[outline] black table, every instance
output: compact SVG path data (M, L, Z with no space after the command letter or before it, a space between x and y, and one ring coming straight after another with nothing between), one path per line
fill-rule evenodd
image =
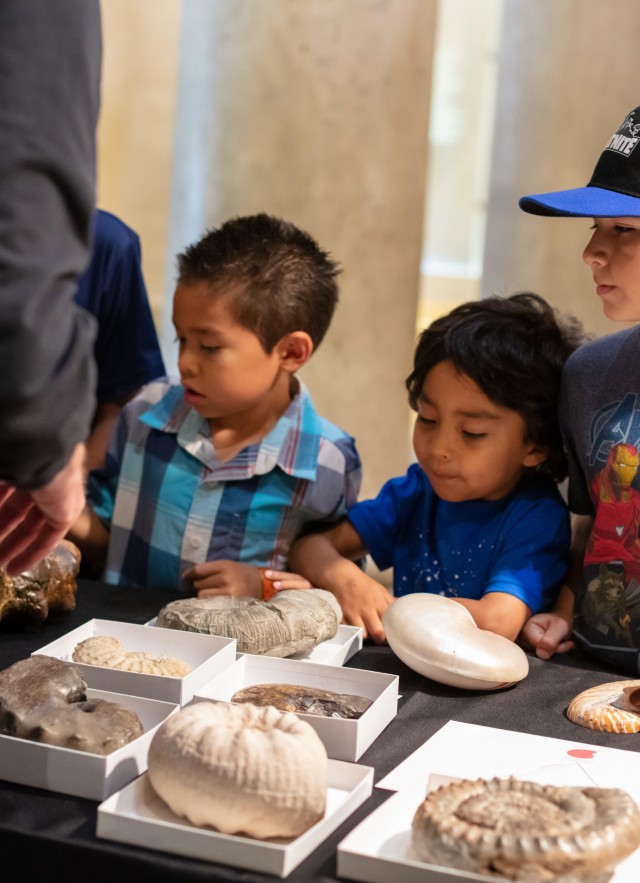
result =
M465 722L635 751L640 750L640 735L601 734L575 725L566 718L566 706L577 693L596 684L622 679L620 674L577 653L542 662L531 655L529 676L514 687L494 693L465 691L443 686L418 675L401 663L388 647L365 643L365 647L348 662L348 666L399 675L401 696L397 716L358 762L375 768L377 782L451 719ZM98 839L95 835L97 802L8 783L0 782L0 853L3 869L14 868L11 879L94 883L137 880L156 883L224 880L246 883L278 879L271 876ZM109 586L91 581L80 581L76 609L39 625L0 623L0 668L4 668L94 617L143 624L176 595L169 592ZM355 825L388 799L391 793L375 788L372 795L352 816L288 877L288 881L336 881L336 846Z

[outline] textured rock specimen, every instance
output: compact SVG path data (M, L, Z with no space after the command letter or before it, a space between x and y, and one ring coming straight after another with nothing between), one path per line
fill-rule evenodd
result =
M80 564L80 553L76 546L63 539L47 557L32 568L14 577L9 577L4 568L0 568L0 619L16 616L25 616L32 619L45 621L50 611L58 610L65 611L74 609L77 589L77 576Z
M173 657L163 656L158 656L145 652L125 652L121 643L117 638L110 636L93 636L76 645L72 654L72 659L77 662L133 672L172 677L182 678L192 670L190 666L182 661Z
M227 834L241 833L256 838L297 837L323 817L326 803L327 757L323 744L311 726L294 715L268 708L220 703L199 702L185 708L165 721L153 738L148 755L148 775L153 788L175 813L199 826L210 825Z
M618 789L543 786L513 779L456 781L430 793L415 814L412 831L412 842L420 858L431 863L454 867L465 871L501 876L514 881L569 883L580 881L602 883L609 879L615 864L635 850L640 844L640 810L628 794Z
M249 703L262 707L270 705L281 711L304 713L327 717L346 719L358 719L372 703L370 699L357 695L343 694L312 687L286 684L261 684L248 687L236 692L230 699L236 703Z
M97 754L106 755L128 743L143 733L143 728L137 715L118 704L98 699L86 699L86 682L75 666L52 657L37 655L18 662L0 672L0 733L7 735Z
M311 649L319 643L334 636L342 619L342 611L335 597L329 592L319 589L280 591L273 600L266 602L246 597L225 596L181 599L168 604L158 613L157 622L159 626L232 638L237 639L237 652L282 657Z

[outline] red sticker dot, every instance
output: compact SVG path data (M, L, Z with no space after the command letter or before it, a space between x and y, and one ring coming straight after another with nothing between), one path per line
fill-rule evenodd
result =
M591 758L597 753L593 750L585 749L572 749L567 751L567 754L572 757L581 758Z

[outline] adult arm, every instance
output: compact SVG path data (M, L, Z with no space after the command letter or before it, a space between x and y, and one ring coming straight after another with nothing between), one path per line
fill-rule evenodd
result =
M95 131L99 100L100 52L100 21L98 0L3 0L0 9L0 342L3 370L0 376L0 408L4 417L0 442L0 561L13 575L31 566L55 545L82 508L84 500L83 447L93 407L94 378L92 348L94 330L91 318L72 304L76 281L88 258L89 224L95 189Z

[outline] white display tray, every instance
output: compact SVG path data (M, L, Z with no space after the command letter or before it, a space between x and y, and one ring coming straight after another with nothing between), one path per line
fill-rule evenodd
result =
M94 800L101 801L146 771L149 745L157 729L167 718L178 710L178 705L140 697L87 689L87 697L118 703L137 714L145 731L140 737L107 755L90 754L73 749L49 745L15 737L0 735L0 779L7 781Z
M360 695L372 700L372 704L358 720L338 719L303 713L298 715L317 731L330 758L355 762L373 742L397 714L398 694L398 676L338 666L321 665L297 660L241 654L235 663L195 693L193 701L208 700L229 702L236 691L256 684L283 683L319 688L339 693Z
M236 657L236 641L232 639L161 629L150 629L145 626L108 620L94 619L87 622L53 642L35 651L32 655L46 655L69 662L82 671L88 685L94 688L141 696L184 705L190 700L196 690L232 663ZM182 678L160 676L120 670L74 662L71 657L76 644L87 638L100 635L114 637L121 641L125 652L140 651L158 655L173 656L192 666L192 671Z
M356 654L363 647L363 631L361 627L340 625L334 637L318 644L309 650L293 654L286 658L301 661L308 661L320 664L337 665L342 665ZM159 628L165 628L157 626L157 616L144 625ZM259 658L270 658L264 655L255 655ZM180 630L166 629L170 631L175 631L181 634ZM237 654L241 655L254 655L252 654Z
M399 791L355 828L338 846L337 876L369 883L441 883L464 880L496 882L496 877L476 874L421 862L411 848L411 825L415 812L429 789L453 778L485 778L514 776L519 779L560 786L619 788L627 791L640 806L640 756L635 752L451 721L379 783L378 787L401 787ZM640 849L615 867L610 883L636 883L640 878Z
M275 840L263 841L243 836L223 834L211 828L200 828L175 815L153 790L145 774L98 806L97 837L270 874L285 878L296 867L354 812L372 794L373 768L332 760L328 761L327 809L324 818L302 835L292 840Z

